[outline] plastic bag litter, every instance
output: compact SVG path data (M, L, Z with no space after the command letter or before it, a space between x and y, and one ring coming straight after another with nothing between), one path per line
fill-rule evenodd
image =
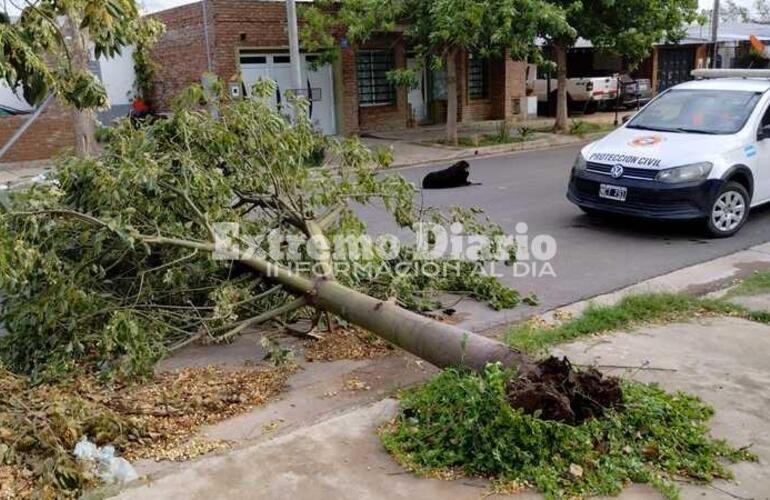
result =
M115 456L115 448L111 446L98 447L87 439L87 437L83 437L76 445L73 451L74 456L80 460L92 463L102 481L109 484L124 484L138 479L138 474L130 463L123 458Z

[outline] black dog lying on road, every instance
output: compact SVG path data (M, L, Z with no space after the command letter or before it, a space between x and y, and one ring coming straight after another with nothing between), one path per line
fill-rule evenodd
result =
M446 169L439 171L429 173L424 178L422 184L423 189L445 189L461 187L481 184L469 181L469 165L467 161L460 161Z

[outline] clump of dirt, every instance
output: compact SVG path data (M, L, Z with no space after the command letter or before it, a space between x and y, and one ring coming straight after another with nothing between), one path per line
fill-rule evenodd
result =
M330 332L325 333L321 339L309 339L304 342L306 361L322 361L329 362L343 360L357 360L374 359L390 355L394 350L390 344L376 336L359 328L351 327L347 328L337 328Z
M620 380L613 377L606 377L592 367L582 371L576 371L567 358L550 357L538 363L537 375L511 380L507 387L507 396L512 407L523 410L526 414L537 415L542 419L561 422L573 425L577 425L587 420L602 417L608 409L619 407L622 403L623 397Z

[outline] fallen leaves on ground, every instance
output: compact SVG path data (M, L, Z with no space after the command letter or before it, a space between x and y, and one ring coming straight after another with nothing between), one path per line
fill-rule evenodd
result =
M0 433L0 500L22 498L76 498L86 489L97 484L97 480L72 454L73 446L84 436L99 445L112 444L126 459L185 460L231 447L228 441L209 440L196 436L202 426L214 424L263 404L283 390L287 379L296 368L291 365L278 368L248 367L233 369L211 367L187 369L161 374L150 380L130 385L103 385L91 376L58 384L31 385L28 380L0 368Z
M305 356L307 361L327 361L373 359L386 356L392 353L393 349L387 342L372 334L358 328L338 328L331 332L325 333L321 339L309 339L305 341Z
M147 437L142 439L140 445L129 449L126 454L130 458L151 458L157 460L173 460L195 458L188 453L179 454L179 448L187 445L186 441L202 426L220 422L266 402L282 390L289 375L294 372L295 366L268 369L246 368L230 370L215 367L190 369L162 374L153 382L122 391L106 398L103 402L122 414L136 417L148 432Z

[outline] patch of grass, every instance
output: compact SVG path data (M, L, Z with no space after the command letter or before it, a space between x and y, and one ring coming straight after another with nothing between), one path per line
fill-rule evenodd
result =
M541 352L550 346L579 338L583 336L618 330L627 329L640 324L649 323L667 322L701 316L727 315L764 323L770 323L770 313L750 310L719 300L704 299L682 294L667 294L645 294L625 297L618 304L611 306L592 305L579 317L555 326L527 322L514 326L507 335L507 343L513 347L531 353Z
M402 393L400 413L392 423L381 430L381 438L386 447L404 466L418 474L439 477L472 476L492 479L495 483L534 487L548 498L572 498L593 495L618 495L628 482L647 483L658 489L668 498L678 498L674 477L709 482L716 478L731 478L731 472L723 466L723 461L757 460L751 453L733 448L723 441L710 438L706 423L713 414L713 410L695 397L681 393L672 395L653 385L624 381L624 408L610 411L603 419L591 420L575 427L526 415L510 406L506 397L506 382L510 376L497 365L490 365L482 376L447 370L422 387Z
M589 134L615 130L615 125L612 123L597 123L580 120L573 120L570 127L569 132L570 135L583 136Z
M770 272L756 272L744 280L734 288L729 291L725 296L725 298L756 295L770 293Z
M458 138L458 145L465 147L481 147L508 144L527 142L536 139L537 130L524 126L518 129L514 134L509 125L502 122L494 133L488 134L474 134L466 136L462 136ZM444 139L437 143L446 145L447 143Z

